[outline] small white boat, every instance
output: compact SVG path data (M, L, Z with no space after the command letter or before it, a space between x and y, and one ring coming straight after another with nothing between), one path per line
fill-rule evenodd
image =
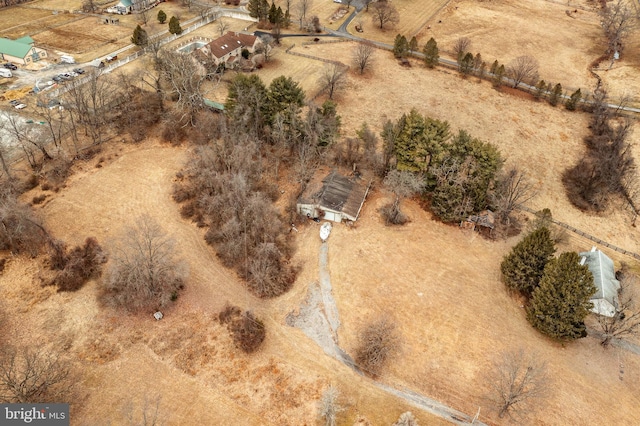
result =
M324 222L320 228L320 237L323 242L325 242L328 238L330 234L332 227L331 223L329 222Z

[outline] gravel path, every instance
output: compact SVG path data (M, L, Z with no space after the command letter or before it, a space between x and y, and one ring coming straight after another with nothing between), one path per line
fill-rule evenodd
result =
M328 267L328 242L323 242L319 254L319 273L320 281L311 283L308 288L306 299L296 312L289 313L286 318L286 323L290 326L298 328L321 347L326 354L339 360L359 374L363 375L350 356L339 347L337 333L340 323L337 306L333 296ZM447 406L433 399L407 389L402 390L374 381L375 386L425 411L458 425L470 424L473 419L468 415ZM485 424L476 420L473 424L483 425Z

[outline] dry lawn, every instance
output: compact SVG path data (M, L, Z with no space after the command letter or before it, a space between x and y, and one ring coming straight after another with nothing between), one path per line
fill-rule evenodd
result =
M50 11L21 6L14 6L0 10L0 36L13 39L29 35L32 36L46 28L58 26L77 19L77 16L70 14L59 14L55 15Z
M70 53L83 53L89 50L109 45L110 50L115 50L130 44L130 40L132 29L122 25L105 25L100 23L96 17L88 17L70 23L65 25L55 27L39 33L32 37L41 45Z
M372 21L373 16L371 6L368 13L364 8L360 13L351 23L349 27L349 32L364 38L392 44L394 39L397 34L403 34L409 39L414 36L418 36L421 30L429 24L433 22L437 13L452 0L429 0L425 1L407 0L396 0L391 2L397 10L399 15L399 21L396 25L386 24L381 30L378 23ZM362 24L363 33L356 32L355 27L358 22ZM422 45L426 40L420 41Z
M39 334L51 346L63 347L73 357L82 376L80 391L88 396L73 409L73 424L94 424L98 421L121 425L130 409L139 416L145 400L161 396L161 411L168 424L239 424L290 425L313 424L316 413L315 403L324 387L331 383L338 384L344 395L343 402L349 410L342 415L352 420L361 412L376 424L389 424L410 407L400 401L390 399L364 379L353 375L346 367L327 357L299 331L284 325L284 316L300 301L295 299L297 291L274 303L257 300L248 293L232 272L220 266L211 249L204 243L201 230L180 218L177 205L170 198L173 177L186 159L186 150L148 142L140 146L127 146L102 152L104 167L95 168L98 158L79 166L65 189L38 208L55 236L74 244L93 234L106 247L122 227L143 212L154 216L178 242L178 249L188 262L191 272L185 291L175 306L167 310L163 321L157 323L149 316L126 316L98 308L96 283L90 283L77 293L61 294L39 284L40 266L35 262L20 258L10 261L0 278L9 324L7 333L14 343L25 342ZM245 357L234 349L227 334L212 318L228 301L253 311L267 323L268 335L265 347L257 354ZM425 424L445 424L427 415L419 415Z

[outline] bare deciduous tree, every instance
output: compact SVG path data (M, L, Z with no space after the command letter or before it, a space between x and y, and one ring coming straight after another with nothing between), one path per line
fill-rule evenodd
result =
M74 383L70 376L70 365L56 353L46 351L42 349L28 348L17 348L6 346L0 352L0 403L42 403L54 401L67 401Z
M307 13L309 12L311 8L313 3L312 0L298 0L296 6L297 11L299 16L300 28L301 29L303 28L303 24L306 18Z
M385 25L389 24L393 26L399 22L400 18L396 8L391 4L385 1L379 1L372 5L372 21L379 26L381 30Z
M471 40L466 37L462 37L457 39L454 43L452 50L453 54L457 61L459 61L463 58L465 54L469 52L471 47Z
M510 216L513 211L532 199L537 195L533 185L525 173L520 171L517 167L513 166L501 174L498 178L496 188L493 193L493 201L495 205L499 221L504 224L508 223Z
M112 253L113 261L106 277L101 282L102 301L107 305L113 306L131 311L154 311L164 307L177 298L178 291L183 287L187 274L187 265L175 255L175 241L167 235L153 218L147 215L139 217L134 226L127 228L124 235L116 244Z
M217 22L217 28L220 35L221 36L222 36L226 33L229 28L229 24L226 20L220 19L218 19Z
M331 385L323 391L321 398L318 404L318 413L320 418L324 419L325 426L336 426L337 422L337 414L344 409L338 404L339 391L335 386Z
M611 317L603 315L596 315L597 322L602 333L602 339L601 344L607 348L613 339L618 339L637 335L640 330L640 306L638 303L638 287L640 283L639 277L629 270L628 266L623 264L621 271L617 274L620 284L620 288L618 291L618 304L616 313Z
M403 413L399 418L392 426L419 426L419 425L415 417L411 412L407 411L408 412Z
M412 172L406 171L391 170L384 179L384 183L387 188L393 192L395 197L393 202L384 206L381 211L387 225L388 224L401 225L406 223L409 219L400 211L400 205L403 199L414 195L420 192L424 187L424 178Z
M161 409L161 398L159 395L151 398L145 395L140 408L134 406L130 400L123 409L124 414L127 420L127 424L130 426L160 426L164 424L163 419L167 419Z
M517 88L522 82L533 85L538 81L538 62L534 57L524 55L526 56L520 56L514 59L507 67L507 75L512 81L514 88Z
M606 53L613 56L615 52L622 52L625 41L637 25L637 20L628 4L625 0L618 0L611 2L603 2L600 13L602 26L608 43Z
M346 86L346 75L345 71L341 65L333 64L325 68L324 72L320 78L320 83L323 88L323 91L326 92L329 97L329 99L333 99L334 95L341 90Z
M374 377L378 376L392 354L399 349L400 338L395 323L387 318L381 318L370 323L360 332L358 345L356 349L355 361L358 367L365 373Z
M549 386L546 364L535 354L527 354L522 350L502 353L500 357L493 365L492 369L489 373L488 382L493 392L489 398L494 404L500 418L506 415L515 416L529 401L541 399L545 396Z
M206 70L198 66L193 57L168 50L163 50L159 60L159 64L160 72L167 84L165 91L167 95L175 100L175 107L178 113L181 117L180 122L194 125L196 115L204 106L203 85L207 77Z
M374 45L369 42L362 42L357 45L354 51L353 56L353 60L360 74L362 74L368 69L372 66L373 59L372 57L374 53L375 49Z
M9 250L14 253L28 253L32 256L38 255L45 242L49 240L49 234L40 223L28 206L19 202L9 186L5 185L0 193L0 249L5 250Z

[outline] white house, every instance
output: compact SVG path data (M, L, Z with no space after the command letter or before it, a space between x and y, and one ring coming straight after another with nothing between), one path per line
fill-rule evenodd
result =
M594 278L594 283L598 291L592 296L591 301L593 304L592 312L604 316L613 317L616 313L619 305L618 292L620 288L620 284L615 275L615 270L613 261L601 251L593 247L591 251L580 253L581 258L580 265L587 265Z
M307 185L307 188L297 202L297 213L313 218L321 217L326 220L337 222L342 222L343 220L356 221L358 217L367 195L369 187L362 184L354 179L348 178L339 174L334 170L321 180L318 176Z

